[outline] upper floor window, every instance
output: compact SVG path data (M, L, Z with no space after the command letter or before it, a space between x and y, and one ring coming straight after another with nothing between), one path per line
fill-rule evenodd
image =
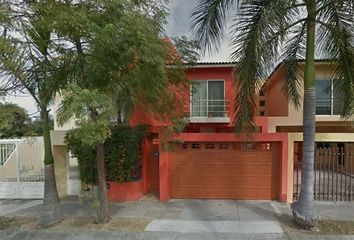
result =
M224 80L204 80L202 81L192 81L191 96L191 117L226 117L225 108L225 95Z
M340 115L342 110L343 104L343 100L341 95L338 90L335 86L335 81L327 79L328 80L316 80L316 115Z

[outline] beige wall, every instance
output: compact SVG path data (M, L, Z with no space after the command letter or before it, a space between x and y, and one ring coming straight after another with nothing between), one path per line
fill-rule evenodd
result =
M276 132L276 126L302 126L303 110L302 105L298 110L290 103L288 103L288 116L282 116L276 109L281 102L286 100L286 98L278 96L280 88L280 80L278 84L276 77L280 78L282 76L276 76L271 80L275 82L273 87L277 94L271 91L271 95L267 97L267 110L270 114L269 115L267 111L267 116L269 116L268 121L268 132ZM318 63L316 67L316 79L329 79L331 74L328 67L325 63ZM344 122L346 121L338 116L316 116L316 122L322 122L322 124L328 122L329 125L331 121L332 122ZM301 96L303 96L303 87L301 87ZM353 123L347 123L349 125Z
M51 131L51 139L53 151L55 170L56 181L59 197L62 198L68 195L68 154L67 150L65 142L64 144L65 135L67 131L63 130L53 130L55 131Z
M60 198L67 196L67 181L68 177L67 158L67 151L65 146L53 146L54 163L56 183L58 192Z
M66 146L65 141L64 143L66 132L68 131L64 130L54 130L50 132L51 138L52 147L53 146Z
M302 142L303 140L303 134L301 133L289 133L288 136L288 188L288 192L287 196L288 196L287 202L291 202L294 200L292 199L293 193L293 174L294 168L293 170L294 162L294 142ZM316 136L315 141L320 142L354 142L354 133L317 133Z
M54 161L55 169L56 182L59 196L61 198L67 196L68 190L68 155L65 143L64 144L65 135L67 131L63 130L53 130L55 131L51 131L51 139L53 150Z

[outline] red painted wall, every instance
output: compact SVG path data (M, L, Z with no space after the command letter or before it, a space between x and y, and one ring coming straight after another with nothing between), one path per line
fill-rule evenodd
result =
M187 141L231 142L231 141L240 142L244 141L245 137L233 133L233 119L231 118L229 123L195 123L189 124L184 133L173 137ZM281 167L280 165L281 177L280 195L279 197L280 201L286 201L287 193L288 151L288 143L287 134L279 133L267 133L268 127L268 121L267 117L255 117L255 124L261 128L261 134L254 134L252 139L259 142L272 141L281 143ZM235 96L236 90L233 79L232 72L232 67L200 67L189 69L186 73L189 80L225 80L225 98L232 102ZM170 197L170 180L169 157L169 152L162 149L161 140L160 143L159 167L160 181L160 201L168 201ZM142 110L143 106L135 111L131 119L131 125L146 124L150 127L149 132L159 133L159 138L162 140L163 128L171 124L167 121L163 121L159 120L150 113ZM188 103L183 107L181 107L181 112L189 110L189 103L190 93L186 89L185 97ZM146 190L146 183L148 180L143 166L144 190ZM148 158L143 156L143 165L147 165ZM231 106L229 116L231 117L234 115ZM145 152L148 151L148 147L144 146Z
M232 107L232 103L235 97L236 88L232 74L234 68L230 67L201 67L197 68L191 68L186 71L187 78L192 81L193 80L225 80L225 97L229 102L229 111L230 123L193 123L188 125L185 132L208 132L209 130L213 132L218 132L222 133L229 132L229 133L233 132L233 126L234 118L233 120L234 112ZM147 111L145 111L143 106L135 110L131 118L130 123L133 126L141 124L145 124L150 126L150 132L159 132L161 127L165 127L171 124L167 121L163 121L159 120L159 117ZM186 101L184 101L183 106L180 106L181 112L189 112L190 96L190 89L185 89L186 93L180 97L184 97ZM255 124L260 127L262 132L267 132L267 117L255 117Z
M282 78L283 80L285 74L283 70L281 69L280 69L274 73L271 77L269 81L269 85L267 87L265 91L266 107L266 115L269 116L288 116L288 98L283 94L282 87Z
M144 194L144 185L143 181L138 181L136 182L127 182L123 183L113 182L108 182L109 186L109 188L107 191L107 193L109 201L136 201L140 199Z

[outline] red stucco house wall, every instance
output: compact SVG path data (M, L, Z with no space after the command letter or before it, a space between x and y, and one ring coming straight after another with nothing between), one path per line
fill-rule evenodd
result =
M228 63L210 64L205 63L186 70L187 78L192 81L224 80L224 97L229 106L224 105L228 116L220 121L207 117L201 120L195 119L187 125L184 132L169 137L172 142L177 142L172 149L163 148L164 129L168 124L153 118L151 114L137 109L131 119L131 125L145 124L149 125L150 140L146 140L143 145L143 155L142 159L143 169L143 180L144 192L156 192L162 202L174 198L202 198L245 199L273 199L286 202L287 196L287 159L288 153L287 134L281 133L268 133L267 118L259 116L255 117L255 122L261 132L252 135L251 139L242 135L235 134L233 128L234 113L231 104L235 97L236 87L233 80L233 65ZM190 112L190 99L187 99L188 105L183 107L183 111ZM261 148L275 144L273 149L269 151ZM157 181L158 190L152 186L151 181ZM159 141L154 151L152 146L153 142ZM254 150L246 148L254 142ZM190 98L191 94L188 90L185 97ZM235 168L235 174L228 169ZM237 173L241 167L245 171ZM200 171L192 172L196 169L201 169ZM210 145L216 149L209 149ZM154 163L157 169L153 170ZM214 178L214 174L220 174ZM198 149L193 148L198 145ZM262 154L267 157L262 158Z

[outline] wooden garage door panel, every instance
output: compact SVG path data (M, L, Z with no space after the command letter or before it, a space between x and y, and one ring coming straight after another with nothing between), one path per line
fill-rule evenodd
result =
M210 198L216 198L215 196L217 196L217 198L223 199L235 199L233 198L243 199L244 194L244 190L240 188L236 189L222 188L213 188L207 189L200 187L194 187L192 188L176 188L175 190L175 194L179 196L179 198ZM207 190L209 194L207 195L204 194L206 190Z
M239 157L233 156L235 157L229 156L225 157L222 155L213 156L209 156L213 154L211 153L208 155L199 156L201 155L195 156L184 156L186 157L175 155L177 154L171 154L172 158L176 160L177 160L175 164L183 164L183 162L188 162L191 160L197 162L201 164L206 164L221 165L225 164L244 165L244 164L245 159ZM253 164L255 163L251 163L249 164Z
M199 174L202 172L206 174L219 175L231 176L236 175L244 175L244 166L240 165L230 164L211 164L203 163L191 164L186 163L182 164L172 164L172 168L177 172L180 174L187 175L192 175ZM211 173L210 169L214 169Z
M227 178L220 176L216 176L210 175L212 176L195 176L191 177L183 176L173 181L172 184L180 188L187 187L196 187L200 186L200 182L208 182L208 186L204 186L204 188L223 187L234 188L243 187L247 187L270 188L272 181L271 177L264 178L258 177L241 176L237 177ZM210 181L210 177L212 177L214 181Z
M271 189L269 188L239 188L209 188L193 187L189 188L183 187L185 188L176 188L174 193L179 194L180 198L206 198L212 199L216 198L225 199L236 199L257 200L272 199L273 197L271 193ZM208 191L209 195L205 195L205 191Z
M243 182L246 187L253 187L251 186L260 187L267 187L271 186L272 181L271 177L252 176L244 176L243 178Z
M251 151L247 152L239 150L228 149L222 150L189 149L171 153L170 157L171 183L171 196L174 198L220 198L243 199L274 199L278 198L279 174L279 155L276 144L272 144L271 151Z
M258 199L256 200L270 199L272 198L271 189L269 188L245 188L244 197L244 199Z
M237 187L242 187L244 184L244 177L241 176L237 177L238 176L228 177L211 175L209 176L182 176L177 179L173 180L172 184L181 188L189 186L196 186L196 187L200 186L200 182L208 182L208 186L206 187L232 187L230 188ZM212 180L214 181L210 181L210 178L214 179Z

